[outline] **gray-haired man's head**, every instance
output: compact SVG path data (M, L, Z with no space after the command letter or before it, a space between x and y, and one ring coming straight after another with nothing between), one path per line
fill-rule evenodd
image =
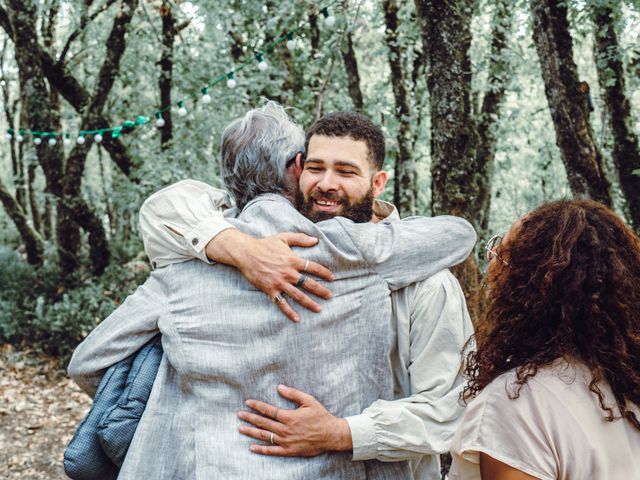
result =
M269 193L290 194L293 187L286 167L289 160L293 159L300 152L304 152L305 136L303 129L291 121L284 108L271 100L263 107L251 110L242 117L233 121L224 131L222 135L221 162L221 173L227 189L234 197L238 207L242 208L251 200L260 194Z

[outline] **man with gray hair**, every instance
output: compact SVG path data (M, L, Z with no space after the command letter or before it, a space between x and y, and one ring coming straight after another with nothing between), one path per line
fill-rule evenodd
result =
M335 415L330 429L350 429L343 417L356 414L376 399L393 399L393 383L390 363L390 290L401 288L466 258L476 239L470 224L454 217L416 218L387 224L355 223L342 217L315 224L299 214L288 199L276 193L291 192L299 170L303 139L282 108L270 103L233 122L223 133L222 171L226 182L242 209L236 218L227 218L232 227L259 238L287 231L304 233L319 239L316 246L304 251L308 259L333 269L333 300L324 304L314 321L295 324L283 321L273 303L283 303L282 292L269 299L252 287L237 270L221 264L208 265L191 260L156 269L147 281L81 343L72 357L68 372L87 393L93 393L105 369L135 352L160 331L165 353L149 400L118 478L276 478L394 479L410 477L407 462L352 461L349 453L326 452L308 459L253 455L248 448L249 440L238 432L237 408L255 394L275 405L274 419L278 420L278 411L294 405L274 393L273 386L283 382L310 392ZM277 432L265 430L260 439L274 446L281 441ZM201 240L192 236L190 243L196 245Z

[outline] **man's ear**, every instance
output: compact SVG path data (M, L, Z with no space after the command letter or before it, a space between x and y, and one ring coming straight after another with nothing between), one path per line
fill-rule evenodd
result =
M304 167L304 153L300 152L296 155L295 162L295 172L298 177L301 173Z
M383 193L383 192L388 180L388 172L381 170L375 173L372 179L373 193L374 198L376 198Z

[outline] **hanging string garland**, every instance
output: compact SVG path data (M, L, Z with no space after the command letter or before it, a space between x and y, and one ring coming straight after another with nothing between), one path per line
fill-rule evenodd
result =
M214 80L208 85L195 92L190 94L191 99L200 96L200 100L205 106L213 101L209 93L209 89L214 87L226 80L226 86L230 89L234 89L237 85L235 74L255 62L259 71L263 72L269 69L269 63L264 59L266 55L274 51L280 43L286 42L286 48L291 51L295 50L297 43L294 36L306 22L302 22L295 28L271 42L261 51L257 52L245 61ZM110 134L113 139L118 138L121 134L130 132L139 126L149 124L152 118L141 115L134 121L125 121L122 125L94 130L82 130L78 132L75 140L78 145L86 144L87 137L91 137L96 144L102 142L105 134ZM45 139L49 146L55 146L60 138L65 146L71 145L71 136L70 132L50 131L34 131L27 129L18 129L8 128L6 138L10 141L14 138L19 143L24 142L28 136L32 138L35 145L41 145ZM182 99L173 104L165 106L155 112L155 125L159 130L167 124L162 114L177 106L177 112L180 117L184 117L189 113L184 104L186 100ZM329 28L334 28L337 19L329 13L329 8L341 0L334 0L329 4L319 10L324 19L324 24Z

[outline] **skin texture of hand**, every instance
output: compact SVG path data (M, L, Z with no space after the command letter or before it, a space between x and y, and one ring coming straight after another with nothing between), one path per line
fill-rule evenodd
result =
M480 467L482 480L537 480L537 477L534 477L503 463L480 451Z
M276 304L291 321L298 322L300 318L290 305L283 294L310 311L319 312L321 307L295 285L305 267L306 261L294 254L290 246L312 247L319 241L315 238L299 233L283 233L269 237L257 239L236 229L227 229L217 235L205 246L205 252L210 260L236 267L254 286L264 292L272 299L277 295L283 299ZM330 282L335 278L330 271L318 263L310 261L304 274L306 278L302 288L323 299L331 299L331 292L308 275L313 275Z
M251 425L242 424L238 430L245 435L267 443L267 445L254 444L250 446L251 451L262 455L300 457L309 457L332 451L352 451L351 432L347 421L343 419L332 415L312 396L301 391L282 385L278 385L278 392L281 396L298 404L299 408L294 410L278 409L273 406L257 400L246 400L246 405L260 414L244 411L238 412L238 417ZM274 445L269 444L272 431Z

